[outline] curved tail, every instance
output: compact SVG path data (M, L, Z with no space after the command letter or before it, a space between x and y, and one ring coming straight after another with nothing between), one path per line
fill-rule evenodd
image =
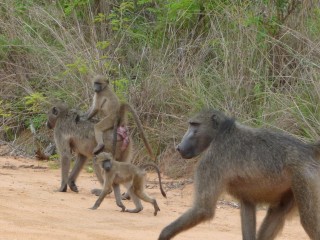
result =
M147 139L145 134L140 120L137 113L136 112L131 105L126 103L122 103L120 109L120 118L123 118L124 112L125 112L124 110L125 108L131 112L139 130L139 132L143 141L143 142L147 149L150 156L153 161L156 161L156 158L152 151L151 147Z
M166 198L166 194L162 187L162 183L161 178L160 171L157 165L156 165L152 163L145 163L147 164L143 164L139 167L144 169L148 167L153 167L156 171L158 175L159 181L159 185L161 193L163 196L164 197Z

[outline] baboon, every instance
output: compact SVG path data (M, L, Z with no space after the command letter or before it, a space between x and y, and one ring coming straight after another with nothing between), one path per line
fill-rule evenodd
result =
M96 142L94 134L94 123L90 121L79 121L79 117L78 113L70 109L64 104L60 103L52 107L49 111L47 125L50 129L54 129L54 137L57 148L57 151L60 157L61 163L61 186L59 190L61 192L67 192L67 184L73 192L79 192L75 182L87 159L93 158L93 150L96 145ZM129 141L128 145L125 150L121 150L121 143L117 147L114 155L115 161L126 162L131 162L131 155L132 141ZM105 131L103 135L105 144L104 150L110 152L112 151L113 141L113 129ZM95 172L100 183L103 184L103 181L100 169L93 165ZM69 176L70 163L73 152L76 156L76 162ZM98 189L94 189L93 193L98 194L100 193ZM118 138L119 144L123 141L120 137Z
M127 124L127 113L129 110L132 114L137 125L140 134L142 138L150 156L153 160L157 160L156 159L146 138L142 125L137 114L130 104L126 103L120 103L120 102L116 94L110 89L108 80L104 77L98 74L93 80L93 88L95 92L93 98L93 102L87 113L83 114L83 118L89 120L94 117L98 112L102 118L99 122L94 125L94 129L97 145L93 151L94 154L98 154L99 152L103 150L104 145L103 138L103 132L109 129L114 128L114 139L112 152L114 153L117 140L117 135L122 136L122 142L121 149L124 150L129 143L130 140L128 135Z
M121 208L123 212L137 213L144 209L143 208L140 199L150 203L154 206L154 215L156 216L158 211L161 211L155 199L150 197L146 194L144 190L145 184L145 174L144 167L153 167L158 173L160 189L163 196L166 197L166 195L162 187L161 178L160 173L158 167L154 164L145 164L139 167L129 163L120 162L114 161L111 153L102 152L95 156L95 160L99 165L103 171L102 175L104 180L102 192L92 208L90 208L94 210L98 208L102 202L105 197L107 193L111 191L111 187L113 187L114 192L116 200L116 204ZM126 208L121 201L121 197L119 188L119 184L124 184L128 188L128 192L135 205L136 209L126 209Z
M300 214L301 224L311 239L320 239L320 163L319 159L320 143L305 143L298 139L285 133L263 128L253 128L240 124L220 111L214 110L204 110L189 120L189 127L177 149L183 158L189 159L205 152L196 169L194 187L195 193L193 206L176 220L164 228L159 236L160 240L171 239L176 235L214 217L215 209L219 195L225 190L240 201L241 205L240 213L243 239L248 240L273 240L283 228L287 216L296 206ZM256 206L260 203L269 204L268 212L256 234Z
M89 120L93 117L98 113L102 119L94 125L94 129L95 137L98 145L94 148L93 153L96 154L103 150L104 146L103 136L103 132L113 128L119 111L120 106L120 102L116 94L112 90L109 86L109 81L103 76L99 75L93 78L92 82L94 93L92 105L89 109L83 116L84 119Z

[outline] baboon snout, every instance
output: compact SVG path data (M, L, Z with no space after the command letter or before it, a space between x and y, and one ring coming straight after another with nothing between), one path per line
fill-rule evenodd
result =
M176 146L176 150L180 153L181 149L180 151L180 145L179 144Z

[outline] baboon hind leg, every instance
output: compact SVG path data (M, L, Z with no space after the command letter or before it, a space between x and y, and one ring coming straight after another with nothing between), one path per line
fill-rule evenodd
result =
M134 209L127 209L124 211L131 213L137 213L143 210L143 205L142 207L141 201L136 195L133 190L133 187L130 187L128 190L128 192L131 198L134 203L136 208Z
M269 207L267 214L262 223L258 232L257 237L258 240L271 240L275 239L277 235L281 230L285 224L285 220L287 216L295 206L294 201L293 193L290 191L286 193L285 193L279 203L275 205Z
M71 190L75 192L78 192L78 189L75 183L77 178L85 163L87 158L84 156L83 155L79 154L76 159L75 164L71 172L68 180L68 184Z
M105 145L104 142L103 137L103 133L107 130L113 128L115 120L116 119L113 119L106 117L96 124L94 125L94 129L95 137L97 142L97 146L94 148L93 153L96 155L100 153L103 149Z
M134 191L137 196L144 201L147 202L151 203L154 207L154 216L156 216L158 211L160 211L160 209L157 203L156 199L152 198L145 193L144 190L143 186L141 184L140 188L136 189L134 190L136 191Z

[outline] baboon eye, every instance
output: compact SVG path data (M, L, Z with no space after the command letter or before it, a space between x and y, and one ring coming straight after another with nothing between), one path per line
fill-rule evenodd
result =
M189 122L190 126L196 127L200 125L200 123L196 122Z

